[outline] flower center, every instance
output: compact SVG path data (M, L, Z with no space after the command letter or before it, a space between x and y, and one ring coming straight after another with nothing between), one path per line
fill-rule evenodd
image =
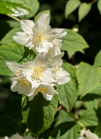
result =
M54 67L55 74L58 78L59 76L57 74L58 70L59 72L59 67L57 66Z
M34 78L38 78L38 79L44 75L42 74L44 70L45 72L45 69L41 67L36 66L33 70L33 74Z
M36 39L37 43L41 45L41 42L46 42L44 41L48 39L44 36L47 36L43 34L43 33L41 34L37 34L37 35Z
M19 79L18 83L22 86L26 87L24 88L26 89L29 85L29 81L27 79L23 78L22 78L20 79Z
M38 92L42 93L42 94L47 92L47 88L43 87L45 86L40 86L40 88L39 86L35 92L38 96Z

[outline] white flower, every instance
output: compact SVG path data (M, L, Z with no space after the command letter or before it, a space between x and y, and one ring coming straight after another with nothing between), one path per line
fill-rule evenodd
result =
M25 63L21 65L21 73L27 78L28 82L32 83L31 84L33 89L34 89L33 94L29 95L29 100L32 100L35 95L39 93L38 92L42 93L44 97L48 100L51 100L54 94L57 93L53 87L54 86L53 82L55 81L54 78L53 74L52 73L52 68L49 68L48 65L48 59L46 54L45 53L42 53L38 54L34 60L34 62L30 61Z
M24 32L17 32L13 37L14 40L19 43L26 46L27 47L29 47L29 49L33 49L37 54L41 52L46 52L46 53L53 48L57 46L59 48L57 52L56 53L59 51L61 45L62 39L66 34L66 31L63 29L54 29L53 31L49 25L50 20L49 15L50 14L42 14L38 20L37 19L36 25L33 21L29 20L23 20L20 22L21 26L21 28L22 28ZM55 49L57 49L56 47Z
M29 100L32 100L34 96L38 94L38 92L42 93L44 98L47 100L51 100L53 96L55 93L58 94L56 90L54 89L53 85L48 84L46 85L40 84L40 85L37 89L36 87L35 93L32 94L34 95L29 96Z
M38 54L34 60L34 62L30 61L25 63L21 65L17 64L18 63L8 62L6 63L7 65L13 72L11 80L13 81L11 86L11 90L14 92L16 92L16 91L20 94L24 94L25 92L27 97L28 96L30 101L31 100L32 100L34 96L38 94L38 92L42 93L43 95L47 100L51 100L54 94L57 93L53 87L54 86L53 82L55 81L52 72L52 68L49 68L48 65L48 59L46 54L45 53L41 54L43 53L39 54Z
M10 137L4 136L6 137L0 138L1 139L35 139L35 138L27 136L23 136L25 137L19 135L17 132L16 134L15 134Z
M48 62L48 58L46 54L45 53L41 53L39 54L35 57L34 62L30 61L25 63L20 66L21 68L21 73L27 78L30 83L31 81L32 87L32 88L36 87L36 88L41 84L53 84L51 83L55 81L54 78L53 74L52 73L52 68L49 67L48 64L49 66Z
M91 130L86 130L84 134L86 136L84 137L77 138L80 139L101 139L101 138L100 138L95 134L90 131Z
M19 64L12 62L6 62L7 66L9 67L12 72L13 70L13 73L11 77L12 82L11 87L11 91L16 92L20 93L18 94L22 94L26 93L26 96L29 96L33 94L34 88L32 88L32 86L30 82L29 82L25 76L23 76L22 72L21 74L20 65Z
M66 71L62 69L64 68L61 68L63 62L61 58L62 57L64 53L62 53L52 58L49 63L52 68L55 82L53 83L60 85L64 84L70 81L70 74Z
M48 52L48 56L50 59L59 54L61 54L61 50L60 49L62 45L63 36L64 38L67 34L68 33L64 30L66 29L54 29L55 38L54 39L52 42L53 42L53 46Z

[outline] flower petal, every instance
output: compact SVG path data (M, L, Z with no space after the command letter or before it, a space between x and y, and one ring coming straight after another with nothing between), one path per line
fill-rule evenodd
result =
M43 95L45 99L50 101L55 93L57 93L58 94L56 90L54 89L52 85L44 85L45 88L47 88L47 92L45 93L43 93Z
M44 13L44 14L41 15L37 21L37 23L44 27L45 29L49 28L49 23L50 21L49 14Z
M62 70L62 68L58 71L57 72L57 76L59 77L56 77L58 82L58 85L61 85L66 83L70 81L70 74L66 71Z
M10 139L23 139L23 136L21 136L17 133L13 135L12 135Z
M34 23L32 20L21 20L20 24L22 29L26 32L24 33L31 34L32 33L32 29L35 24Z
M63 57L64 53L63 51L62 53L55 56L50 60L49 64L53 66L54 68L54 66L58 66L61 67L63 63L62 59L60 58Z
M23 139L35 139L32 137L28 136L24 136Z
M27 40L26 37L27 39L27 34L24 32L19 32L15 33L15 35L13 37L13 38L16 42L20 44L25 45L25 44Z
M46 53L41 53L39 54L38 54L34 60L35 64L35 66L46 67L48 63L48 57Z
M27 62L22 64L21 67L21 72L25 75L31 75L31 72L33 72L33 68L35 67L34 62L30 61Z
M99 139L99 137L95 134L90 131L90 130L86 130L88 131L85 131L85 136L88 138L95 139Z
M9 69L15 73L18 72L19 74L20 70L20 65L16 63L12 62L6 62L6 64L9 68Z
M36 50L40 53L45 52L46 53L53 47L53 43L52 42L48 42L47 39L44 43L43 41L41 46L36 46Z
M51 83L55 81L53 76L52 71L50 68L47 68L42 74L44 75L41 77L40 78L42 82Z
M39 24L37 23L36 23L33 28L32 31L33 29L33 35L35 35L37 37L38 34L44 34L45 32L45 28Z
M63 36L64 38L67 34L66 30L64 29L54 29L56 30L52 30L55 32L57 40L58 39L63 39Z

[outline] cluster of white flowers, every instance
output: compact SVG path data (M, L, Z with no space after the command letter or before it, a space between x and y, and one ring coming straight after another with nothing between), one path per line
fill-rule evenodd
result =
M27 95L31 101L32 100L34 96L38 94L38 92L42 93L44 97L48 100L51 100L54 94L57 93L55 89L54 90L54 86L59 85L61 85L67 83L70 79L70 74L66 71L62 69L62 59L61 59L64 54L60 49L62 42L63 37L67 34L65 30L66 29L51 29L50 25L49 24L50 21L49 14L42 14L35 24L33 21L29 20L22 20L20 23L22 28L24 32L17 32L13 37L14 40L19 43L28 47L34 51L37 55L34 61L30 61L22 64L22 65L12 62L8 62L6 63L7 65L13 73L12 77L11 78L12 82L11 89L13 92L17 92L16 91L20 94L26 93L26 97Z
M84 136L86 137L81 137L77 139L101 139L101 138L100 138L95 134L90 131L91 130L86 130L85 132L84 130L83 136Z
M36 139L34 137L24 136L24 137L19 135L17 132L16 134L14 134L10 137L5 136L5 137L0 138L1 139ZM39 138L42 139L44 138Z

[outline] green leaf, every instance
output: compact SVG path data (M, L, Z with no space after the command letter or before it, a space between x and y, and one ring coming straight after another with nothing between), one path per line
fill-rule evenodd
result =
M87 110L82 114L82 115L79 120L84 126L97 126L98 122L97 114L96 113L94 109L92 108Z
M58 85L57 87L58 91L59 95L58 93L59 97L59 103L63 105L67 110L67 111L71 111L71 110L76 99L77 93L77 89L74 85L72 80L72 78L69 82L63 85Z
M21 45L16 43L10 43L12 44L2 45L0 47L0 74L5 75L11 75L12 73L8 67L6 66L6 62L13 62L21 64L24 62L33 61L36 55L32 50L30 50L27 48L24 49L24 46Z
M95 129L94 133L98 135L100 139L101 137L101 121Z
M20 128L17 123L13 118L7 116L1 115L0 118L0 137L9 136L13 135L14 134L19 133L20 135L21 130L20 132Z
M101 72L99 68L100 67L94 66L92 66L86 63L82 62L81 62L78 67L77 72L77 77L79 85L79 88L81 92L82 92L81 97L85 96L86 94L95 88L100 84L101 76Z
M8 44L6 45L1 45L0 48L0 74L5 75L11 75L12 73L8 67L6 66L6 62L19 62L23 57L24 53L25 49L24 51L24 46L17 44L18 45L14 44Z
M67 34L63 39L63 43L61 49L62 50L68 51L67 52L69 56L69 59L75 52L79 51L83 53L84 53L84 50L82 50L89 47L85 40L82 38L83 37L78 34L72 31L73 30L66 29L67 33Z
M65 9L65 16L67 19L67 16L73 12L73 11L77 9L80 4L80 1L78 0L71 0L67 1Z
M0 44L4 44L11 43L13 41L13 37L16 32L21 32L22 31L21 27L16 27L18 28L15 28L9 31L3 38L0 42Z
M22 108L22 112L23 122L26 123L27 123L28 116L30 108L30 103L32 102L28 101L28 97L24 96L22 98L22 105L21 103Z
M59 103L63 105L65 108L66 106L66 108L69 112L71 110L76 99L77 93L77 81L75 72L72 66L72 65L65 63L64 63L62 67L68 72L70 73L70 81L67 83L63 85L58 85L57 87L59 95Z
M62 123L66 122L70 122L75 120L67 113L63 110L61 109L59 112L58 116L56 120L55 127Z
M45 131L50 125L51 124L52 124L54 117L55 114L57 109L58 101L58 96L56 93L53 97L51 101L47 101L40 92L39 94L35 96L33 100L29 102L27 106L26 107L27 101L26 99L25 101L25 105L23 102L23 111L24 113L22 114L28 115L25 118L26 121L27 119L27 124L28 128L34 136L39 136L40 134L41 133ZM24 100L23 101L24 103Z
M75 87L79 86L78 85L77 80L76 73L73 66L71 64L64 62L62 66L62 68L68 72L68 74L69 72Z
M96 94L101 95L101 84L99 84L96 88L89 92L89 94Z
M21 104L21 100L22 96L18 96L20 97L17 97L13 99L12 100L7 106L7 108L5 110L5 114L11 117L17 121L19 124L22 120L22 116L21 109L22 111Z
M79 21L79 22L88 14L91 9L92 6L90 2L89 4L84 2L84 3L81 4L78 11Z
M34 16L37 11L39 7L39 2L36 0L27 0L29 1L25 0L0 0L0 13L3 14L11 14L13 16L20 16L27 15L25 16L30 17Z
M83 100L85 105L87 109L91 108L95 108L98 107L99 102L101 97L100 95L92 94L86 94L88 95L84 96L82 100Z
M80 137L80 130L78 125L73 122L64 122L66 123L62 123L55 128L52 133L50 138L48 139L76 139Z
M98 0L97 5L98 9L101 15L101 0Z
M94 61L94 65L99 66L101 66L101 49L96 56Z
M34 21L36 23L38 19L41 15L45 13L48 14L49 14L49 18L50 16L50 11L49 10L45 10L45 11L40 12L35 16Z
M30 10L30 12L34 15L35 15L39 8L39 4L38 0L24 0L26 4Z

